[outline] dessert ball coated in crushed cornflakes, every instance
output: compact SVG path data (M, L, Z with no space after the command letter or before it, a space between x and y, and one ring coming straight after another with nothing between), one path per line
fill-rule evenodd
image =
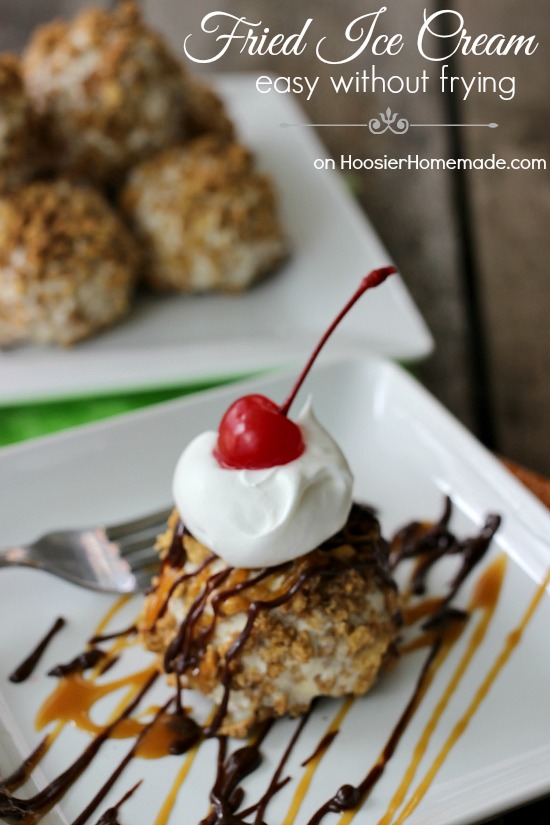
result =
M5 54L0 56L0 193L27 181L32 176L34 169L31 139L32 135L32 122L31 107L22 82L20 62L15 55Z
M0 199L0 347L26 341L69 345L108 326L126 314L129 309L139 263L134 241L118 216L98 191L59 180L53 183L39 182L29 184Z
M213 88L204 80L188 74L183 81L186 95L186 103L184 119L184 129L188 137L192 138L208 134L231 140L234 136L235 129L222 100Z
M170 52L161 36L147 27L134 3L124 2L111 12L100 8L90 8L83 11L71 22L55 21L36 30L23 56L23 66L26 88L36 110L44 119L53 144L57 147L59 167L66 171L98 182L113 183L122 177L131 165L180 140L184 121L185 93L182 67Z
M217 733L246 737L258 722L288 714L294 717L307 711L316 697L362 696L371 688L381 670L395 661L395 642L400 626L399 597L389 572L387 546L381 537L379 524L370 511L355 504L343 529L307 555L278 567L259 569L231 568L183 528L176 511L169 520L168 531L159 537L158 546L162 559L161 570L147 596L138 624L143 645L159 654L158 667L173 680L176 673L181 686L201 691L224 713Z
M142 239L146 261L146 281L151 287L160 291L202 292L210 290L240 291L277 266L286 256L286 244L277 214L275 193L270 178L255 171L252 154L240 144L206 135L160 154L133 169L122 192L121 205L136 233Z

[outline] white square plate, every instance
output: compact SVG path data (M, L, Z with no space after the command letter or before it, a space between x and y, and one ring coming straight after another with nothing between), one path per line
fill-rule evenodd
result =
M445 493L452 496L455 508L451 527L461 536L476 533L488 512L501 512L504 521L484 566L500 553L509 557L503 591L486 634L433 733L408 795L416 788L508 641L550 566L550 517L545 508L520 485L400 367L371 357L318 366L306 384L319 418L339 440L355 472L357 498L377 506L385 535L412 519L438 518ZM26 541L54 527L116 521L157 508L169 501L172 472L179 451L197 431L217 424L229 401L251 388L282 400L292 379L286 376L220 389L0 452L0 546ZM545 592L521 639L462 736L448 754L423 800L407 821L411 825L466 825L550 790L550 658L547 653L550 600ZM78 589L35 570L5 569L0 571L0 646L1 775L6 775L39 741L32 725L37 709L54 685L45 675L49 667L78 653L114 599ZM426 650L405 656L364 699L356 701L319 766L295 822L304 825L316 809L344 782L358 783L370 769L410 697ZM415 746L463 651L462 640L438 673L374 791L357 817L357 823L378 823L409 764ZM169 757L155 761L134 760L116 784L102 808L114 803L139 779L145 780L123 809L123 821L139 825L153 825L183 757ZM293 779L274 799L266 814L269 825L281 825L304 770L300 763L312 753L340 706L338 701L324 701L314 711L285 770ZM197 825L206 813L217 760L215 742L203 744L177 799L170 822ZM126 753L129 743L109 740L81 779L45 822L72 822ZM297 722L284 720L276 723L264 743L265 763L245 783L247 804L263 793ZM83 733L66 729L34 776L39 786L59 774L90 739ZM6 678L60 614L68 620L67 627L54 639L33 678L15 686ZM137 597L113 620L112 629L119 629L134 617L140 605ZM457 561L449 558L435 578L442 587ZM457 602L465 605L480 571L476 569ZM140 648L130 651L138 663L150 660ZM124 669L124 660L104 677L112 679ZM477 627L478 617L474 611L465 637Z
M304 356L368 270L390 263L389 256L338 173L314 170L314 160L327 154L292 97L277 94L263 95L255 90L255 75L221 75L216 82L237 127L240 138L257 154L258 168L271 174L279 193L281 219L289 238L292 253L287 263L272 277L243 295L224 295L143 297L125 321L97 337L66 350L28 346L0 353L0 404L173 386L226 379L266 368L288 364ZM334 338L344 346L354 345L395 358L412 359L426 355L432 348L432 338L399 277L355 308ZM291 128L281 128L281 123L297 124Z

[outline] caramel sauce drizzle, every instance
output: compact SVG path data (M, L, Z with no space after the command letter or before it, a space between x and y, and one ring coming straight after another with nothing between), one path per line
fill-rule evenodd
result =
M157 712L150 723L143 727L127 753L119 763L108 779L104 784L97 792L88 805L74 821L71 825L83 825L95 811L128 765L136 755L142 741L149 731L157 722L162 713L166 711L173 699L169 699ZM120 806L121 802L115 806L115 810ZM121 801L126 801L127 796Z
M390 802L386 812L377 825L389 825L396 811L402 803L410 787L434 731L474 656L485 637L497 606L505 574L507 560L505 556L498 556L483 572L476 583L473 595L469 607L470 611L483 610L481 619L474 630L463 655L442 693L414 748L413 754L402 780Z
M302 764L306 769L302 777L296 790L282 825L293 825L312 781L314 774L323 758L336 737L345 718L355 701L354 697L348 697L343 702L341 707L326 730L324 735L320 740L313 754L305 760Z
M171 813L176 803L179 792L183 785L199 751L199 743L196 743L190 748L182 765L178 772L170 790L162 804L158 814L154 821L153 825L167 825Z
M443 597L427 597L420 600L413 604L410 604L406 595L403 599L404 603L402 610L402 617L404 626L410 626L415 624L419 621L430 617L440 610L444 602Z
M92 721L90 713L93 706L102 698L124 688L129 689L112 715L114 719L120 715L121 710L142 688L157 671L155 667L149 667L142 670L111 682L101 684L84 678L79 674L71 674L61 679L56 687L39 710L35 722L35 727L39 731L53 721L72 722L80 729L96 735L101 733L105 727ZM117 726L112 735L116 738L126 738L138 735L145 725L133 718L124 718Z
M251 634L259 614L288 603L313 577L336 576L350 569L361 570L370 567L384 571L386 566L382 562L377 566L372 556L373 545L372 538L368 546L370 552L345 563L330 551L353 539L361 547L361 537L370 538L369 531L375 520L370 509L354 505L348 524L344 530L322 545L316 553L295 564L289 562L261 570L250 578L244 571L226 567L211 574L200 589L165 654L164 667L166 672L181 675L200 666L220 615L230 615L238 610L246 613L245 626L227 650L220 678L223 689L223 696L213 721L205 731L205 736L213 736L219 730L227 713L233 678L233 662L237 660ZM280 578L283 582L273 591L265 587L266 581L277 582ZM375 548L382 560L384 556L383 542ZM206 616L206 606L211 608L212 618Z
M428 690L438 669L461 633L466 614L451 607L450 603L469 573L485 554L500 523L499 516L489 516L479 534L472 539L460 541L447 529L451 513L450 500L446 499L443 515L435 525L415 522L399 532L392 543L390 561L394 566L405 558L421 558L421 565L414 567L410 589L414 593L421 594L425 593L425 579L432 564L447 553L461 554L462 563L449 588L448 593L424 626L436 634L419 677L414 692L374 765L357 787L347 783L340 787L334 796L325 802L309 820L308 825L318 825L327 814L347 812L341 819L339 825L350 822L384 772L414 714Z
M356 786L346 784L340 787L334 796L326 801L309 820L308 825L318 825L327 814L348 811L342 818L340 822L348 822L352 820L376 783L380 779L400 740L420 703L427 692L440 665L447 652L441 636L438 642L432 646L419 676L413 693L377 760L360 784Z
M550 582L550 570L545 577L534 594L519 623L508 635L502 647L478 688L465 712L456 724L402 812L395 821L395 825L401 825L411 814L423 799L439 770L452 749L466 729L468 725L479 708L499 674L520 642L525 631L543 597ZM493 585L481 582L486 585L477 596L487 611L491 609L483 603L494 598Z
M194 571L184 574L180 574L177 568L174 567L169 563L173 558L169 551L167 558L163 563L163 575L159 578L159 583L152 592L155 598L148 601L144 622L151 630L157 621L165 614L171 597L176 589L186 581L194 578L206 569L216 558L215 554L209 555ZM175 536L171 546L173 547L175 543L175 539L178 529L176 528ZM181 534L183 537L183 530Z
M297 725L293 734L282 756L266 791L254 806L240 813L243 818L255 810L256 814L254 821L254 825L262 825L266 808L271 800L290 780L289 776L281 779L282 773L312 713L313 706L302 717Z
M289 601L313 575L338 575L338 560L325 553L325 560L308 566L284 565L243 580L238 571L228 568L208 576L167 654L166 668L179 675L199 661L219 615L230 615L246 606L246 625L227 653L222 679L225 694L210 720L202 729L189 717L182 706L180 691L154 712L151 721L143 722L134 712L156 679L156 669L148 668L105 684L96 683L96 678L132 642L135 625L117 633L104 632L129 597L120 598L105 615L90 640L91 644L114 640L109 652L93 654L93 646L62 667L59 683L37 715L37 729L57 720L57 725L17 770L0 784L0 814L7 822L35 825L81 775L108 738L132 737L133 743L109 779L72 825L85 825L119 776L133 758L157 758L171 752L187 753L153 825L166 825L204 736L216 736L228 708L233 662L240 654L259 612ZM339 825L350 823L385 769L411 719L429 689L439 668L467 626L466 614L450 605L465 579L483 557L499 524L498 516L490 516L478 536L459 542L449 529L451 505L447 499L442 516L435 524L416 522L399 532L390 546L392 567L407 559L414 560L409 597L402 612L405 626L424 622L421 634L401 647L404 652L428 646L428 654L411 697L375 763L357 786L344 785L313 814L307 825L318 825L329 812L342 813ZM505 571L505 557L499 557L481 573L467 610L481 614L470 635L465 650L418 739L405 773L379 825L400 825L420 803L438 771L519 642L550 581L550 572L538 589L518 626L512 631L465 712L410 797L404 804L435 728L487 632L495 610ZM244 825L254 815L254 825L266 825L265 812L271 799L290 779L281 775L310 715L301 718L264 795L257 802L238 812L243 800L242 780L261 764L261 745L270 727L266 725L250 743L229 754L227 739L218 735L218 771L211 793L211 809L200 825ZM75 722L94 737L73 764L39 793L28 799L15 798L11 793L26 781L67 721ZM334 741L344 719L355 700L345 699L311 756L303 763L304 771L287 812L283 825L294 824L317 768ZM159 593L151 619L155 623L166 611L170 596L181 583L206 569L215 557L210 556L193 572L181 575L184 528L179 524L164 564L174 571L167 586ZM445 597L424 596L429 570L443 555L460 554L461 565ZM103 727L90 719L91 708L101 697L119 690L125 694ZM118 808L136 791L136 785L114 806L106 811L96 825L117 825ZM281 587L275 592L264 589L264 579L275 573L281 577ZM203 610L209 597L213 615L206 619ZM93 671L88 678L82 674L89 668Z
M157 677L156 672L147 681L132 700L124 709L121 714L101 731L69 767L41 791L27 799L17 798L5 791L0 790L0 815L6 822L22 823L22 825L33 825L59 801L89 765L105 742L109 739L116 727L134 711Z
M132 599L132 595L123 595L116 599L109 609L107 610L94 630L92 638L97 638L101 637L105 630L115 617L128 603Z

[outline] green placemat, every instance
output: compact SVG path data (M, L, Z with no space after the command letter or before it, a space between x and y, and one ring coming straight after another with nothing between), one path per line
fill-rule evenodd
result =
M128 392L123 394L110 396L51 401L29 404L19 404L0 408L0 447L63 430L67 428L108 418L113 416L184 396L200 390L207 389L237 380L243 376L236 376L224 382L216 381L150 391Z

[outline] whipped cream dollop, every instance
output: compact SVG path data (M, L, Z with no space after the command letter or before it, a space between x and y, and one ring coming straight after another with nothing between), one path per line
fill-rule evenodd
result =
M182 520L193 536L233 567L256 568L276 565L305 555L338 531L346 523L352 504L353 477L345 457L336 443L316 419L309 400L297 419L306 448L300 457L284 465L258 470L222 468L214 455L218 434L214 431L204 432L193 440L182 453L175 470L173 489L174 499Z

